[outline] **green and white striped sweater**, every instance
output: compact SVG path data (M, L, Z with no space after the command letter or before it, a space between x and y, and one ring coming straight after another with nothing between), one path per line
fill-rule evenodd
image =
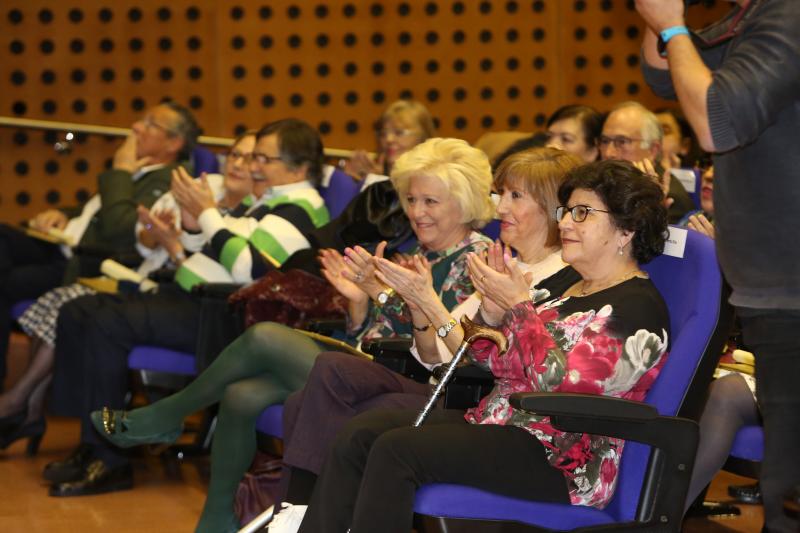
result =
M264 199L248 209L242 216L236 217L239 208L225 218L215 210L205 210L198 219L206 240L202 250L188 258L178 269L175 280L186 291L198 284L212 282L235 283L246 283L263 275L270 270L279 266L294 253L310 246L305 234L329 221L329 214L319 193L308 181L275 187Z

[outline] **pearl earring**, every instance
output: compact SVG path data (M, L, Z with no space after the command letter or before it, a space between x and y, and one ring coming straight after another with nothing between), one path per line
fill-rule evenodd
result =
M621 246L619 246L618 251L618 255L622 256L623 254L623 247Z

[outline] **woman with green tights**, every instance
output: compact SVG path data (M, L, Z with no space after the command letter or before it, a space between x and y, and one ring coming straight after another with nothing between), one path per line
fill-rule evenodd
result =
M151 405L128 412L103 410L92 413L92 420L97 430L116 446L128 447L149 443L173 442L181 434L182 422L186 416L216 402L220 402L218 421L211 452L211 474L207 499L197 528L198 532L236 531L240 526L234 514L234 497L240 480L251 464L256 445L255 426L260 413L268 406L282 403L289 394L302 388L318 354L326 350L325 346L290 328L276 323L261 323L250 328L224 350L200 376L182 391ZM418 247L411 253L423 256L430 267L435 289L446 307L451 310L474 291L466 270L468 252L483 254L491 240L473 230L483 226L493 215L494 208L490 199L491 169L485 154L460 140L435 138L424 142L398 158L390 176L418 240ZM411 336L411 316L406 304L376 278L372 255L360 247L346 249L344 256L330 249L320 254L325 277L348 299L348 333L354 342L380 337ZM375 256L382 256L384 246L379 246Z

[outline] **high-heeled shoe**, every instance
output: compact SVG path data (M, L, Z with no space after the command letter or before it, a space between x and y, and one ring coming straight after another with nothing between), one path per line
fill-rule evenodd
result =
M26 455L31 457L37 454L42 439L46 429L46 422L44 417L25 423L20 423L17 427L9 429L0 433L0 449L4 450L13 443L20 439L27 438Z
M0 432L9 431L23 424L27 417L27 405L22 411L4 417L0 417Z
M127 411L113 410L105 407L100 411L94 411L89 415L96 430L105 438L118 447L125 448L146 444L172 444L179 438L183 431L182 426L176 429L161 433L145 435L135 435L135 427L132 427Z

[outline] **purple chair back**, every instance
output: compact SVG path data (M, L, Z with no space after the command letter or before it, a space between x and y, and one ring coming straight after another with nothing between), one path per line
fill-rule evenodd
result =
M763 426L758 425L752 426L743 426L737 433L729 455L739 459L757 462L763 461L764 445L764 441Z
M192 376L197 374L195 355L155 346L137 346L130 351L128 358L128 367L133 370L142 370Z
M198 176L204 172L210 174L215 173L219 173L220 169L219 161L216 154L207 148L200 146L196 146L192 152L191 157L191 162L196 176Z
M28 307L34 303L34 300L22 300L14 303L11 309L11 319L16 320L21 317L28 308Z
M701 359L716 330L720 309L722 281L712 240L694 231L688 231L683 258L662 255L643 267L661 293L669 309L672 337L669 357L655 383L647 395L646 402L656 407L661 415L674 416L679 411ZM437 517L468 518L491 520L510 520L559 530L635 520L651 453L650 446L627 441L622 458L615 496L605 509L534 502L501 496L474 488L447 484L424 485L417 493L414 512Z
M282 422L283 410L283 405L273 405L268 407L262 412L257 421L256 426L257 431L261 432L276 438L283 438L283 426Z
M338 217L351 201L360 191L361 183L355 180L350 176L336 167L331 174L329 179L319 187L320 194L329 212L331 219Z

